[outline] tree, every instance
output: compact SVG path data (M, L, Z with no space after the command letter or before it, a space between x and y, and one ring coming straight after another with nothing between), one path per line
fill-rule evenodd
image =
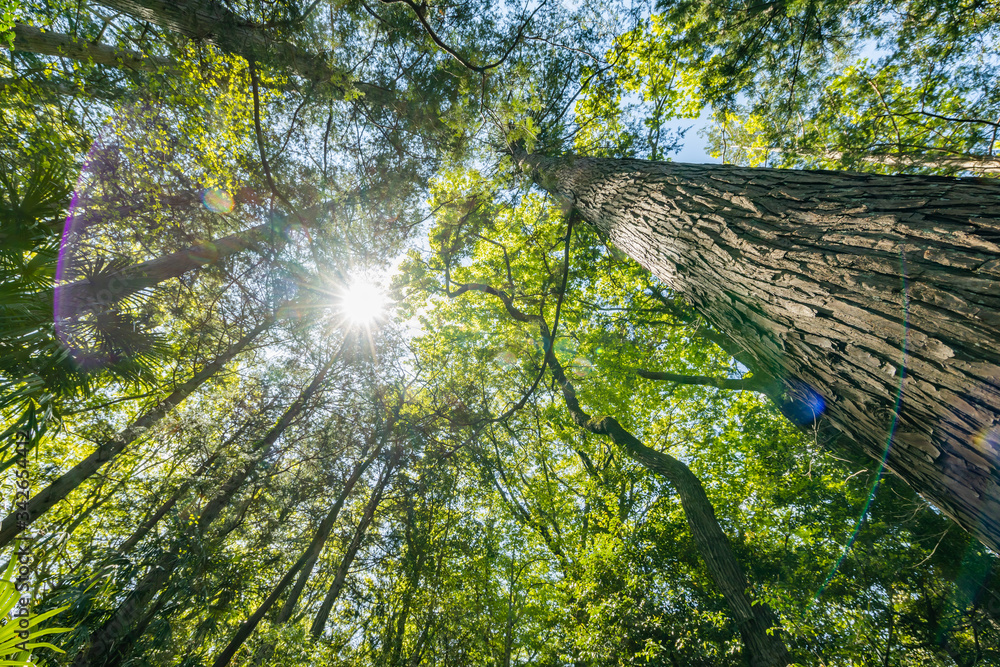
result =
M997 334L996 270L996 185L972 180L763 170L585 158L551 158L521 154L518 162L543 186L663 280L752 358L755 368L780 380L804 427L825 418L964 527L993 548L1000 548L1000 496L992 474L1000 396L995 380L998 358L991 342Z
M490 286L465 283L448 292L448 297L456 297L468 291L478 291L497 296L513 319L537 324L545 353L544 364L550 368L554 380L561 388L564 402L574 423L592 433L607 436L631 457L653 472L669 480L677 492L700 555L704 559L713 581L725 598L743 639L749 664L756 666L774 665L779 667L789 663L790 657L779 633L775 632L777 620L767 604L756 602L747 592L751 587L719 524L712 506L701 483L685 464L670 455L646 446L611 416L593 418L584 411L555 351L555 334L542 316L528 315L515 307L509 294ZM567 230L566 249L568 253L572 230ZM568 254L565 271L568 279ZM557 306L555 318L557 324L559 311Z
M651 541L681 542L684 556L672 558L662 585L679 581L677 559L699 569L705 592L722 589L717 576L708 579L702 548L696 550L671 483L637 493L636 482L616 476L615 469L631 463L628 428L647 443L631 453L650 462L649 472L683 459L701 482L717 518L753 583L753 597L775 602L784 628L796 627L787 640L796 660L834 659L828 638L866 630L845 614L805 640L818 608L811 602L832 568L839 578L844 566L834 566L842 551L820 567L821 576L788 598L772 593L796 546L826 542L808 531L839 522L824 514L830 503L808 490L824 476L814 465L820 452L804 453L802 434L793 437L800 467L791 466L778 455L783 437L759 420L764 412L779 420L772 407L755 416L744 412L731 426L707 405L762 405L760 397L738 397L723 390L760 387L756 373L737 384L739 371L711 341L699 340L702 327L671 301L662 302L661 287L631 261L625 269L622 253L604 246L596 232L583 225L573 226L576 237L564 300L557 299L565 270L551 261L561 258L566 233L565 216L528 196L515 213L487 205L471 215L463 204L432 235L438 255L427 260L413 256L413 290L461 295L425 314L428 333L420 343L427 367L448 369L438 384L457 394L436 399L447 404L464 403L461 415L477 409L496 416L529 393L522 415L505 422L493 442L485 441L484 476L491 477L516 517L550 549L564 576L587 602L568 597L561 604L578 610L581 629L567 645L585 647L610 661L608 645L642 647L665 659L672 653L683 664L720 664L721 656L705 657L684 644L689 632L707 643L724 640L689 616L684 621L657 607L657 593L650 590L649 547L618 546L613 552L619 557L602 568L608 536L627 530L632 510L643 519ZM583 429L599 431L595 439L572 437L579 423L565 413L566 398L537 380L546 351L551 349L556 360L566 359L563 377L594 419L582 418ZM522 323L507 310L513 308L538 309L551 321L557 308L560 334L552 339L541 335L535 322ZM665 367L684 370L669 376L676 383L671 390L639 379L633 369ZM805 546L809 554L788 581L798 586L809 580L822 557ZM760 449L734 449L733 432L760 439ZM845 541L865 500L847 510L846 531L832 543ZM618 431L623 448L600 446L601 430ZM747 511L759 496L781 495L780 504ZM539 453L520 456L516 443L539 439ZM764 534L775 537L773 556L756 551ZM655 509L642 509L645 502L673 506L666 522ZM838 585L836 595L823 596L819 609L833 609L843 591ZM746 484L759 466L769 469L768 482ZM675 602L690 615L710 603ZM687 424L693 413L704 419L705 433ZM716 601L718 613L734 618L733 606ZM785 528L782 517L801 516L804 523ZM683 407L687 400L708 401L689 411ZM720 449L703 450L698 443L714 441ZM870 477L861 497L867 500L873 481ZM465 389L470 380L484 385L478 390ZM893 497L894 492L883 489L877 498ZM781 502L796 505L789 516Z
M169 395L143 414L125 429L109 440L31 499L25 510L8 515L0 525L0 546L6 546L25 530L42 514L69 494L138 439L144 437L151 428L175 407L216 374L263 331L273 324L273 319L268 318L232 345L188 380L180 385Z
M732 245L736 228L772 233L794 207L754 188L773 178L795 195L866 182L884 212L898 197L881 196L888 182L831 172L821 187L810 172L703 170L749 195L706 208L705 179L686 178L678 215L705 214L660 245L693 239L679 265L697 270L661 282L608 241L621 226L579 225L580 210L597 201L591 189L554 204L510 177L510 146L523 146L558 194L591 162L562 155L665 159L684 137L675 122L710 108L727 157L794 164L945 171L989 155L993 63L985 55L995 21L953 3L929 19L923 2L671 3L656 10L612 3L289 2L106 0L95 5L27 0L12 18L12 49L0 51L0 157L12 165L1 220L3 311L0 380L13 396L0 399L0 433L33 427L32 488L45 490L109 441L117 451L36 518L33 594L40 609L67 608L66 658L79 664L225 664L586 666L799 664L974 665L997 660L1000 568L984 548L882 471L878 436L861 443L877 457L855 458L852 438L830 439L847 418L814 399L842 379L768 345L821 345L792 331L820 321L845 337L843 386L866 380L860 409L892 408L901 377L900 440L923 415L909 405L911 384L928 376L922 326L963 298L988 318L994 300L970 267L945 270L909 235L901 253L887 244L921 228L911 209L876 232L865 218L851 235L827 230L847 268L824 263L821 242L795 233L823 227L813 199L793 210L814 220L776 239L802 251L751 255L763 243ZM833 297L856 309L839 318L780 310L775 293L809 307L787 284L758 285L751 259L802 287L847 282ZM406 243L413 243L383 315L369 319L348 308L356 285L393 264ZM851 316L881 328L862 342L901 370L899 379L865 372ZM196 388L185 383L264 318L274 323ZM978 241L986 263L995 238L980 235L951 238L942 261L969 260ZM892 56L871 69L857 63L865 39ZM971 356L958 331L942 377ZM660 171L630 189L650 208ZM114 434L152 416L148 435L125 442ZM667 166L621 161L601 163L613 174ZM762 340L733 337L735 311ZM976 409L961 376L947 389ZM693 308L675 288L695 275ZM780 273L793 259L810 267L808 276ZM902 285L898 263L926 270ZM995 333L989 322L968 320L981 337ZM332 346L351 340L333 369ZM886 46L897 27L909 40Z
M234 637L226 647L216 658L214 667L225 667L231 660L287 587L292 586L276 619L276 623L280 624L288 621L295 607L337 520L345 502L362 475L371 465L382 450L383 442L377 442L372 453L356 463L330 510L316 530L313 538L306 549L266 599L248 619L242 624ZM387 420L387 428L380 434L383 441L388 434L384 431L391 429L395 420ZM260 649L259 655L269 655L273 650L273 645ZM361 453L366 456L368 450L367 446ZM389 475L388 468L384 475L388 481Z
M613 98L598 99L597 88L585 94L585 110L602 111L601 118L634 115L654 133L662 131L666 120L697 117L703 110L712 112L715 122L709 131L713 153L728 162L754 166L802 166L890 173L907 172L956 175L963 172L996 173L996 69L986 61L994 48L997 9L989 3L859 2L762 3L749 7L723 1L704 4L681 0L657 3L658 10L619 40L620 57L613 59L610 89L621 88L641 95L639 109L622 108ZM577 152L586 153L578 141ZM649 159L663 159L652 152Z

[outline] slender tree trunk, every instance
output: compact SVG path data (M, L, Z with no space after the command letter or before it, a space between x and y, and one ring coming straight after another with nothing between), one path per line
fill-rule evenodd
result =
M216 451L205 460L195 471L174 493L170 498L159 506L115 551L115 557L123 557L130 552L159 522L180 500L191 486L200 478L205 475L222 453L227 451L254 425L253 421L245 421L234 434L224 440Z
M580 426L596 434L607 435L632 458L653 472L667 479L677 491L697 548L714 582L722 594L739 629L751 667L784 667L792 661L778 630L778 620L768 605L752 600L749 583L714 513L714 509L699 480L684 463L669 455L647 447L611 417L591 418L581 407L574 390L550 344L547 357L554 377L561 387L566 405L574 421ZM542 322L543 340L550 340L548 327Z
M179 501L193 484L204 474L219 457L222 452L236 439L230 437L221 448L202 463L199 467L171 496L168 500L164 502L134 531L132 535L121 544L116 551L116 556L123 556L129 553L159 522Z
M104 665L114 656L126 656L140 636L130 631L134 620L149 604L158 591L167 585L172 574L178 565L179 547L175 546L169 553L163 555L139 584L135 587L108 622L92 635L90 648L78 655L74 665ZM300 413L322 384L330 370L340 356L339 350L320 370L312 381L286 410L270 430L254 447L255 457L235 471L220 488L219 494L205 505L197 520L197 533L203 535L209 526L215 521L260 463L266 459L280 436Z
M306 562L308 557L306 552L293 564L271 592L248 619L241 624L234 636L226 647L217 657L213 663L213 667L223 667L230 664L233 658L283 592L289 585Z
M173 591L165 591L164 594L160 595L152 605L137 622L130 632L129 646L137 640L143 635L150 624L160 613L165 606L173 597ZM123 653L115 653L105 665L105 667L119 667L128 656Z
M339 359L344 348L343 345L321 368L311 382L281 416L278 421L255 447L258 454L255 459L238 470L222 486L218 495L207 503L203 509L198 521L199 530L203 532L228 503L231 495L245 483L260 462L268 456L278 438L299 415L313 396L320 388L333 366Z
M36 27L15 22L14 29L14 50L94 62L98 64L135 70L151 71L176 69L176 63L170 59L146 55L140 52L117 48L102 44L89 42L72 36L55 32L43 31Z
M181 276L190 271L216 263L251 247L279 233L269 222L216 240L198 243L186 249L137 264L132 265L110 274L97 283L87 280L82 280L57 286L55 290L56 311L60 316L101 310L111 304L125 299L143 290L154 286L168 279Z
M329 512L318 527L311 542L297 560L289 569L270 594L247 620L242 623L229 643L213 663L213 667L223 667L229 665L236 653L250 636L287 587L298 576L276 622L278 624L286 622L291 615L292 611L335 524L343 505L361 476L374 460L380 450L376 450L373 454L357 463Z
M331 65L324 55L310 52L296 45L278 38L269 29L254 24L230 10L227 6L214 0L101 0L101 4L139 20L152 23L197 41L210 41L222 50L242 57L249 61L263 63L276 68L286 69L307 80L321 85L327 93L343 99L350 99L355 91L360 92L367 103L375 106L411 110L410 106L394 91L363 82L353 81L350 71Z
M523 170L687 300L714 326L734 340L768 375L779 379L789 400L787 412L803 424L825 419L880 461L889 441L886 466L995 551L1000 549L1000 280L1000 184L988 180L919 176L889 176L827 171L803 171L569 157L550 158L520 153L515 156Z
M416 642L407 667L418 667L422 660L427 640L429 637L434 618L433 614L428 614L427 619Z
M307 559L295 583L283 605L276 619L276 624L286 623L290 619L307 582L311 575L320 554L338 517L344 503L363 473L374 461L381 450L381 444L378 449L353 471L344 488L330 512L324 524L307 553Z
M30 499L25 510L11 513L0 524L0 548L7 545L46 511L64 498L98 470L132 444L169 412L215 374L272 323L274 319L268 318L231 346L225 352L203 368L190 379L176 388L169 396L137 419L133 423L49 485L42 491Z
M31 89L43 90L51 94L75 98L81 96L94 100L122 103L124 96L123 92L109 86L104 88L99 84L88 81L72 81L58 77L53 77L40 80L32 79L28 84ZM7 89L19 90L25 85L26 79L18 77L0 77L0 93L11 95Z
M34 26L16 23L14 29L14 51L33 53L93 63L115 68L164 74L184 77L185 73L179 62L171 58L150 55L137 51L119 48L105 44L87 41L71 35L40 29ZM78 81L61 81L57 78L33 83L61 95L76 96L82 93L89 97L95 97L109 101L121 101L121 94L112 94L107 90L80 88ZM264 83L266 87L290 91L298 89L294 85ZM10 85L18 79L0 79L0 86ZM7 46L5 42L0 42L0 46Z
M310 633L315 637L321 636L333 606L343 589L349 570L365 536L368 528L374 517L375 512L382 499L386 487L391 478L402 453L401 448L396 447L377 485L372 493L350 543L343 557L340 565L310 629Z
M55 287L55 311L61 318L85 312L97 311L162 282L208 265L212 265L248 249L256 248L262 245L277 249L284 243L282 224L270 221L222 238L197 243L183 250L130 266L104 276L99 282L80 280ZM329 202L302 211L302 215L308 222L334 210L336 204Z

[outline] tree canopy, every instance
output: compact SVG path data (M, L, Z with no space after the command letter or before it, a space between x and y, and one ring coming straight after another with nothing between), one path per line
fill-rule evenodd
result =
M0 12L0 456L5 483L0 563L24 565L17 589L52 644L9 654L10 664L117 665L443 665L982 666L1000 663L1000 498L995 494L1000 443L996 349L981 342L1000 331L996 134L1000 124L1000 9L990 1L608 2L102 0L89 2L19 0ZM785 295L820 291L882 319L836 310L819 323L837 335L800 328ZM763 209L781 197L801 203L794 229L726 226L736 212ZM739 263L760 242L778 259L808 257L809 275ZM931 393L956 425L944 437L910 398L940 375ZM721 165L669 172L681 146L700 141ZM654 169L679 193L661 201L644 189ZM794 343L828 350L808 376ZM868 185L837 200L820 190L847 179ZM683 222L674 230L642 203L655 200ZM973 195L929 203L924 186ZM610 221L621 211L648 225L642 233ZM701 269L716 276L705 290L684 291ZM578 176L593 164L606 165L607 180ZM984 380L956 384L953 368Z

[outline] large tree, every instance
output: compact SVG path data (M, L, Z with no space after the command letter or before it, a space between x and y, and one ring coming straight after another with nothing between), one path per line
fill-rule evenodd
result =
M518 164L567 208L572 209L688 301L753 360L753 368L778 380L802 427L827 420L990 547L1000 549L1000 491L996 479L1000 414L1000 357L994 344L1000 334L1000 220L997 216L1000 186L980 180L914 176L885 176L826 171L793 171L574 157L551 158L520 153Z
M79 626L63 645L76 663L444 665L847 664L867 657L881 665L985 664L997 658L997 567L984 548L879 469L878 434L860 442L877 458L846 463L815 446L846 420L822 382L835 383L794 350L819 347L824 337L806 328L821 321L852 342L829 351L860 404L892 410L903 379L899 431L911 439L916 412L907 404L928 354L925 322L944 312L929 267L975 255L968 229L945 244L948 254L914 257L914 210L828 231L839 267L812 237L831 215L800 192L828 192L855 176L706 169L698 177L664 176L649 163L536 158L542 183L575 198L555 204L508 177L506 146L523 141L535 154L665 158L678 143L669 121L710 106L718 119L762 144L887 171L883 144L896 122L895 164L919 152L906 146L939 131L921 152L937 162L988 153L990 123L955 124L911 112L923 54L917 47L874 82L892 111L881 117L873 87L847 86L866 108L864 122L812 113L812 94L830 87L823 53L849 53L834 41L871 34L873 6L913 12L917 41L956 35L952 19L929 29L917 2L673 3L659 15L610 3L310 2L107 0L92 5L25 0L0 58L0 152L13 165L3 190L0 260L5 294L0 380L12 395L0 408L2 430L33 428L32 488L50 490L34 502L35 598L41 608L72 605L63 624ZM402 268L393 316L359 320L344 309L345 286L380 272L428 218L434 226ZM986 78L935 71L926 110L940 115ZM839 275L851 284L831 297L844 314L835 321L794 289L833 284ZM659 245L616 232L636 210L656 227L678 222ZM607 242L608 233L630 253L698 278L659 280ZM789 112L831 139L781 143ZM876 179L828 195L893 202ZM354 332L337 367L302 394L347 330ZM226 347L272 315L274 321L237 355ZM897 352L899 378L863 365ZM971 304L982 284L965 279L950 294ZM666 191L661 178L673 181L669 216L648 209ZM938 371L946 377L969 352L957 343ZM895 299L867 313L856 302L873 294ZM891 263L925 272L904 286ZM142 438L114 436L136 422L150 427ZM965 109L983 121L993 97ZM89 455L104 442L115 451L108 462ZM769 266L794 262L808 267L793 275ZM604 175L574 190L595 163ZM962 29L988 37L990 19ZM652 256L683 242L685 256ZM770 243L789 246L761 257L752 253ZM639 179L614 191L624 169ZM871 129L872 142L844 142ZM773 196L759 180L780 179ZM778 294L800 307L785 314ZM886 326L866 338L860 326Z

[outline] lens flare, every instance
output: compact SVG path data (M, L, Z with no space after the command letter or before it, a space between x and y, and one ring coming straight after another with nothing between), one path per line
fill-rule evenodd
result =
M502 368L506 370L514 367L518 361L518 357L510 350L503 350L496 358Z
M216 188L206 188L202 196L202 200L205 208L212 212L224 215L229 213L233 210L234 204L233 199L229 193L223 190Z
M790 398L792 399L785 409L788 416L793 422L800 426L807 426L812 424L824 413L826 405L824 398L809 385L800 381L790 381Z
M594 364L589 359L582 357L578 357L573 359L570 365L569 372L575 377L581 379L588 377L594 371Z

